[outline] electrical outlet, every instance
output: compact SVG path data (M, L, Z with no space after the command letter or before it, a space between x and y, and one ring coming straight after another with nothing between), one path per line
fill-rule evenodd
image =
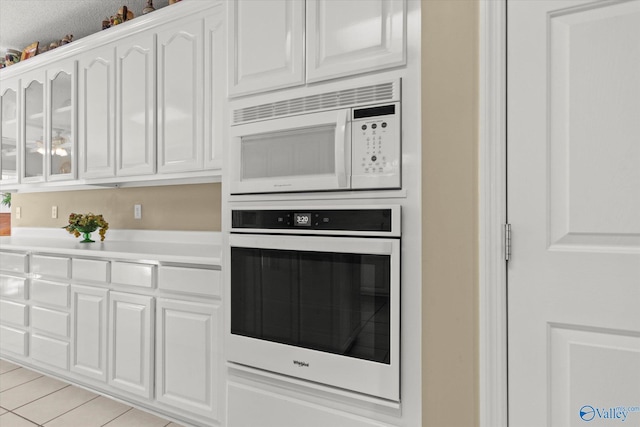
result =
M142 217L142 208L141 204L137 204L135 205L134 206L134 219L141 219Z
M56 206L52 206L51 215L51 216L53 219L57 219L58 217L58 207Z
M21 219L21 207L16 207L15 212L16 219Z

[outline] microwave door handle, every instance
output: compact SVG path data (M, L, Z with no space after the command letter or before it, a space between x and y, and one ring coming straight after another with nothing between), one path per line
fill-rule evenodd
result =
M348 142L347 133L348 129L347 125L348 117L351 111L347 109L338 112L337 124L335 134L336 139L335 148L336 174L339 188L347 188L347 169L346 171L347 163L346 159L347 157Z

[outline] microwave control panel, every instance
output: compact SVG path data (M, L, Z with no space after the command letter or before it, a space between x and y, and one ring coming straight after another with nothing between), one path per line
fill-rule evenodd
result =
M353 189L394 188L400 188L401 184L400 179L401 151L400 147L401 133L400 106L399 102L385 105L353 109L351 126L352 140L352 180L351 184Z

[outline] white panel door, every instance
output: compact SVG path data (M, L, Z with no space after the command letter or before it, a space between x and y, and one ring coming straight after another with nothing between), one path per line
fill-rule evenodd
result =
M159 299L157 303L156 319L157 331L156 354L156 398L159 402L213 419L218 417L218 405L220 398L220 381L219 377L222 343L219 336L221 316L219 304L205 304L193 302Z
M19 106L20 82L19 78L0 80L0 184L18 183L18 168L20 164L19 139L20 131L19 120L20 109Z
M228 3L229 65L229 83L228 88L230 96L241 95L302 84L304 83L304 36L305 4L304 0L239 0Z
M112 386L141 397L148 398L152 397L153 375L153 346L153 297L117 292L110 292L109 299L109 332L108 383Z
M158 171L162 173L199 170L203 168L204 78L203 70L204 64L204 18L196 19L189 19L158 33Z
M345 1L323 0L308 0L306 17L307 81L311 82L401 65L405 64L405 41L404 14L405 2L401 0L349 0Z
M508 268L509 426L554 426L558 427L640 425L640 1L513 1L508 2L508 215L512 228L512 253Z
M79 152L79 176L84 179L91 178L113 177L115 173L115 48L112 44L79 55L78 60L78 130Z
M71 341L72 345L71 366L72 371L106 382L107 378L107 303L108 289L83 286L71 285L71 310L72 316Z
M152 174L156 171L156 60L155 37L147 32L139 36L133 36L119 43L116 50L117 57L116 100L116 155L117 175L123 176Z

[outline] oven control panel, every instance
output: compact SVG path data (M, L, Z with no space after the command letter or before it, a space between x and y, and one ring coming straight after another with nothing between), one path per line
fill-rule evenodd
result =
M269 230L283 230L300 229L323 230L358 231L390 232L392 228L392 209L384 208L380 209L345 209L311 210L232 210L232 230L246 229Z
M353 108L351 135L352 135L352 188L400 188L400 166L401 162L400 153L401 124L400 119L400 103L386 105L366 108Z

